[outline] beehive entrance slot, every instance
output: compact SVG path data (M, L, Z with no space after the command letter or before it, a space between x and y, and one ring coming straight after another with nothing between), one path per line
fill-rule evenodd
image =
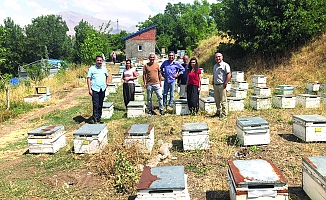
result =
M253 186L248 186L249 189L263 189L270 188L274 188L274 185L251 185Z
M173 190L153 190L148 192L151 194L160 193L173 193Z

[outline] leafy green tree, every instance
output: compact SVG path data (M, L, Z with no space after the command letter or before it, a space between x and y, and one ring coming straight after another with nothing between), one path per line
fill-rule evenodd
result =
M51 15L47 15L45 16L40 16L32 20L32 24L27 25L25 28L27 40L27 50L28 48L27 55L25 61L30 62L44 58L44 49L46 45L46 49L47 47L49 57L54 58L64 58L68 54L69 50L66 49L67 45L65 45L67 41L67 34L68 28L65 21L63 20L61 16Z
M7 37L7 33L3 27L1 25L0 27L0 65L2 65L6 60L6 50L4 46L4 44L3 44ZM4 68L0 68L0 71L1 73L5 73L3 69Z
M23 62L23 58L25 47L25 38L23 29L18 25L17 26L11 18L8 18L4 20L4 24L3 28L7 31L7 35L6 39L3 39L3 47L6 49L5 58L6 61L1 65L2 71L4 73L8 73L13 75L16 76L18 72L18 68Z
M210 16L211 12L211 7L207 0L203 0L200 2L197 0L195 0L193 5L189 4L184 4L180 2L178 4L174 4L168 3L163 14L160 13L150 18L144 22L140 22L137 26L139 29L143 29L153 25L157 23L157 45L159 49L163 48L175 51L179 49L188 49L188 51L194 50L197 46L200 40L208 37L213 34L216 34L216 27L214 19Z
M288 50L299 46L314 35L321 32L326 26L326 0L315 1L311 0L252 0L224 0L221 4L212 6L213 16L219 29L236 41L236 44L240 45L243 49L250 53L256 53L264 55L268 57L274 54L286 52Z
M75 56L75 62L88 64L92 64L93 63L96 56L97 55L102 55L102 53L110 52L110 46L109 41L105 33L102 33L94 29L94 27L88 24L90 23L87 22L82 20L79 23L74 29L76 33L75 34L75 51L76 49Z

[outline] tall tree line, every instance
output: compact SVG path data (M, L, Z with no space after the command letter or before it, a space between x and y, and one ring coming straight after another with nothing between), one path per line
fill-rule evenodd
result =
M157 32L157 47L158 53L162 48L175 51L181 49L186 49L189 55L195 49L200 41L212 35L228 36L232 40L232 44L219 45L219 49L229 53L244 56L250 54L257 54L267 58L287 52L301 45L312 37L324 31L326 24L326 0L223 0L210 4L205 0L195 0L193 4L186 3L167 4L163 12L149 18L143 22L139 22L137 26L140 30L156 24ZM89 64L93 63L94 56L100 54L110 55L112 51L120 50L124 51L124 43L121 39L129 34L123 31L118 34L110 34L109 23L103 25L99 31L85 21L81 21L75 28L76 35L72 36L67 35L68 29L66 23L60 16L52 15L38 17L32 20L32 23L22 28L9 18L4 20L4 24L0 26L0 73L17 74L18 66L48 57L68 60L72 62Z
M76 32L74 36L67 35L68 29L66 23L61 16L53 15L47 15L45 16L40 16L32 20L32 23L22 28L18 25L10 18L4 19L4 24L0 26L0 74L11 74L15 76L17 75L19 66L37 61L43 59L53 58L66 60L70 62L88 64L92 64L96 55L110 55L113 50L124 50L124 45L122 38L129 34L122 30L119 34L110 34L110 30L108 30L110 23L102 25L99 30L83 20L74 28Z

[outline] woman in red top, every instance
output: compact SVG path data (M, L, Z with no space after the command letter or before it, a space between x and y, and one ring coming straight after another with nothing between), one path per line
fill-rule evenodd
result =
M191 114L198 113L199 106L199 102L200 82L200 77L201 71L198 66L198 63L196 58L191 58L191 59L188 66L188 77L186 85L187 99L188 107Z

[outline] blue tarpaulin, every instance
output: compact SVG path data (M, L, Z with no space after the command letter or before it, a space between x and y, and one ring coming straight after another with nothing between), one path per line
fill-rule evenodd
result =
M15 77L9 80L10 85L11 84L15 86L19 84L19 79L16 77Z

